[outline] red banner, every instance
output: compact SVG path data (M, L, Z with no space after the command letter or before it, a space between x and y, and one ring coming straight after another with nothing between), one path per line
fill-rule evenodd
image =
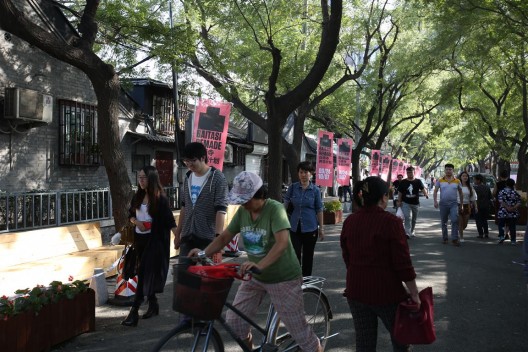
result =
M333 132L321 131L321 129L318 133L317 163L316 178L316 184L322 186L333 187Z
M382 160L381 167L381 177L383 180L387 180L387 179L389 172L391 157L390 155L383 155L381 159Z
M346 186L350 186L350 168L353 142L352 139L338 139L337 142L338 146L337 161L337 181L339 185Z
M379 176L379 171L381 159L380 150L373 150L371 151L370 170L370 176Z
M192 141L202 143L207 148L208 158L208 165L213 166L219 170L223 169L225 146L227 138L227 134L229 123L229 118L231 107L230 103L205 100L200 99L195 111L194 118L194 123Z

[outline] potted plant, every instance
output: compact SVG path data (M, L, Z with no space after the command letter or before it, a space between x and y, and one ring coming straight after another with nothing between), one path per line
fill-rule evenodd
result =
M342 221L342 216L343 212L341 203L337 200L334 200L323 202L323 224L334 224L338 223Z
M95 330L95 292L82 281L78 280L65 284L59 281L52 282L49 287L39 285L31 289L17 290L15 297L0 296L0 345L5 352L14 351L36 351L49 350L51 346L58 344L82 333Z

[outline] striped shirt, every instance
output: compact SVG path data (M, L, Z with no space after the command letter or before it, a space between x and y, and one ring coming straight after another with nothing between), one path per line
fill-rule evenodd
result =
M458 192L461 187L461 181L455 178L451 180L447 180L444 176L437 181L436 185L440 190L440 200L439 205L444 206L452 206L453 204L457 204L458 200L457 199Z
M227 212L227 195L228 189L227 182L223 173L212 166L208 172L208 176L203 185L194 205L191 199L191 171L187 172L184 183L182 207L185 207L181 239L194 233L195 237L213 240L216 230L215 225L217 212Z

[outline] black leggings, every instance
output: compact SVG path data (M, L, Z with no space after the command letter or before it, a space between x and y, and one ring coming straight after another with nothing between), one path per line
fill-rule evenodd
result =
M313 260L315 247L317 240L318 235L318 231L316 230L312 232L301 233L300 226L299 224L297 232L290 231L290 235L293 246L297 257L302 268L302 272L303 276L308 276L312 275Z

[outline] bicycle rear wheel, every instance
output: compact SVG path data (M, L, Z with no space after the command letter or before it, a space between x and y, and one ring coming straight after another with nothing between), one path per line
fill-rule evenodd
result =
M196 323L191 326L177 327L168 332L162 339L160 339L152 351L155 352L161 351L162 352L181 352L204 351L206 337L209 325L205 323ZM220 336L217 330L213 328L207 350L213 352L224 352L224 347ZM196 347L193 350L193 346L196 341Z
M312 328L317 337L320 339L322 347L324 348L326 344L326 338L330 332L330 308L328 305L326 300L322 297L323 293L318 289L310 287L303 288L303 296L305 317L308 323ZM270 331L271 343L279 347L279 351L294 351L298 350L297 345L284 325L279 318L276 324Z

